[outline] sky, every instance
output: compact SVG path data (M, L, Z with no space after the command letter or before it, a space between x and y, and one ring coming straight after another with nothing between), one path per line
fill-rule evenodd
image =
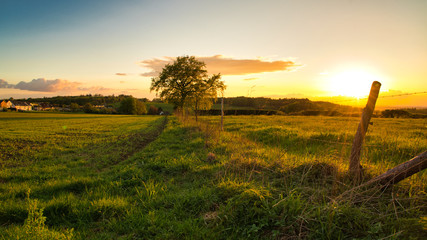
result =
M317 100L328 99L332 101L354 104L347 97L363 98L368 92L373 80L382 82L380 97L389 96L378 102L386 105L427 107L427 0L323 0L277 1L269 0L257 1L247 0L243 1L223 0L208 1L184 0L177 1L111 0L78 0L68 1L46 0L0 0L0 98L21 98L66 95L95 94L111 95L128 94L138 97L154 98L157 94L149 91L152 77L156 76L166 63L171 63L178 56L195 56L206 63L207 69L211 74L221 73L222 79L227 86L225 97L239 96L284 98L289 97L302 97Z

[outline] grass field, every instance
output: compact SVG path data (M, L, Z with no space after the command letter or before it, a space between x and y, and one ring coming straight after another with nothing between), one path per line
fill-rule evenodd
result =
M383 190L373 189L346 194L353 186L346 173L347 163L352 140L359 120L355 118L261 116L226 117L224 132L218 132L219 117L202 117L200 123L168 116L167 124L162 116L125 116L68 114L0 113L0 164L0 236L4 239L103 239L349 239L421 239L427 235L427 172L421 172L391 188ZM427 149L427 121L420 119L373 119L362 156L362 164L366 169L366 180L410 158Z
M152 102L148 102L147 104L146 102L147 108L148 109L150 105L153 105L158 108L163 108L161 109L165 112L169 112L167 113L172 114L174 110L174 108L173 104L164 103Z

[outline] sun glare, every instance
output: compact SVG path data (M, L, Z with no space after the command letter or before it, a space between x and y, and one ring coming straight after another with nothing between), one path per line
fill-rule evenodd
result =
M373 81L381 81L378 77L370 73L359 70L354 71L349 71L341 72L330 78L330 84L329 91L336 96L340 95L341 96L358 97L357 98L363 97L369 95L370 88Z

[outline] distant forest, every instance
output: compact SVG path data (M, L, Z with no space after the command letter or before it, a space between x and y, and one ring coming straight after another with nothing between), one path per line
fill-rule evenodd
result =
M224 102L226 111L234 111L238 110L237 113L252 110L262 110L267 112L267 114L298 115L316 115L339 116L359 116L363 109L350 106L340 105L328 102L320 101L312 101L306 98L301 99L295 98L274 99L262 97L253 98L245 97L232 97L230 98L224 98ZM215 111L218 109L218 105L221 103L221 99L218 99L215 108L209 111Z

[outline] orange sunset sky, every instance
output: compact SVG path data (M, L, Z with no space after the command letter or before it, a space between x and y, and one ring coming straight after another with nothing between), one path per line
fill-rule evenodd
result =
M225 97L240 96L282 98L286 97L309 98L315 100L326 100L344 104L361 104L350 97L364 98L374 80L380 81L382 85L378 106L427 107L427 0L410 0L406 1L386 0L357 1L353 0L249 1L220 0L212 1L154 1L132 0L124 1L102 0L85 1L25 0L2 0L0 4L0 98L21 98L66 95L95 94L111 95L128 94L138 97L154 98L155 93L149 91L151 80L166 63L173 61L176 56L193 55L205 62L210 73L221 73L227 88Z

